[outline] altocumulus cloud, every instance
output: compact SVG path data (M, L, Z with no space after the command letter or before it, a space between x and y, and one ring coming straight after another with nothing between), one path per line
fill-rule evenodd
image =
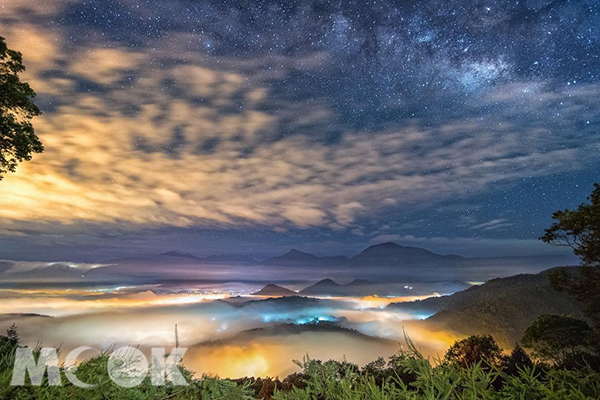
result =
M0 229L16 235L22 226L43 232L48 226L28 224L32 221L47 221L73 227L80 223L121 228L266 225L275 228L325 226L343 230L389 206L431 204L441 198L470 196L486 190L490 185L592 166L600 146L592 137L574 134L581 116L598 121L600 85L566 88L559 94L547 82L498 84L461 113L434 124L417 118L382 123L375 129L364 129L345 123L325 97L305 99L282 96L278 91L291 75L327 63L328 57L320 52L289 57L232 59L183 50L185 46L172 45L200 39L200 34L175 32L167 40L157 37L152 48L105 47L92 38L82 45L68 43L64 33L34 24L33 19L6 20L8 44L22 51L29 68L25 77L39 93L45 113L34 122L47 151L4 179L0 195ZM32 16L47 16L53 10L31 3ZM473 81L486 79L483 63L469 73ZM542 118L555 110L561 113L560 124L552 125ZM341 134L335 142L325 143L323 135L333 129ZM481 109L492 104L496 113L480 119ZM274 64L273 70L265 72L264 63ZM481 230L500 226L481 224ZM500 74L504 67L491 71Z

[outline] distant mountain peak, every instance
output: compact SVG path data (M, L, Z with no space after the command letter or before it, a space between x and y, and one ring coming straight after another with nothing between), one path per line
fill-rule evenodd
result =
M458 262L464 258L452 255L441 255L422 248L416 247L401 246L393 242L386 242L379 244L373 245L367 248L357 255L353 257L353 261L374 263L379 262L385 263L390 262L394 264L404 263L421 264L435 262L439 263Z
M404 246L402 246L394 242L383 242L385 243L376 244L369 247L372 248L395 248L393 249L400 248L404 248Z
M349 283L344 285L339 284L328 278L329 279L324 279L312 285L305 288L298 293L301 295L325 295L329 296L334 295L348 296L363 295L371 295L376 293L374 287L378 284L364 279L356 279Z
M292 249L286 253L282 256L280 257L294 257L301 256L306 257L304 256L317 257L313 255L312 254L295 249Z
M259 291L251 294L254 295L261 296L293 296L298 294L291 290L284 287L273 284L268 284Z
M410 251L417 251L434 254L425 249L414 247L408 247L399 245L393 242L387 242L383 243L370 246L357 255L359 256L362 254L376 253L379 254L398 253L402 253Z
M268 284L264 286L263 289L286 289L282 287L275 284Z
M319 281L315 284L311 286L313 287L322 286L342 286L331 279L330 278L326 278Z
M297 264L310 265L321 261L325 258L318 257L309 253L304 252L296 249L292 249L284 254L276 257L270 258L265 261L267 263L283 265L299 265Z

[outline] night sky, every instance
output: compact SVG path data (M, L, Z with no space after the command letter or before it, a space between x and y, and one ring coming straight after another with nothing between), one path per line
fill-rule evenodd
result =
M600 179L600 3L596 0L566 1L281 1L80 1L0 0L0 32L10 47L23 52L27 71L23 76L39 94L36 101L44 114L33 122L47 150L0 181L0 258L16 260L96 260L124 255L178 250L197 254L240 253L263 257L296 248L320 254L353 254L371 244L390 240L439 252L475 256L568 254L538 241L554 210L579 205Z

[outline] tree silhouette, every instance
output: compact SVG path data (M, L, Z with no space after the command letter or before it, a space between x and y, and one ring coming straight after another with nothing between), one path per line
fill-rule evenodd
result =
M588 198L591 204L583 203L575 210L564 210L555 212L552 218L557 221L545 230L545 234L540 238L545 242L560 246L567 246L572 248L574 253L582 258L582 265L600 267L600 184L596 183L592 193Z
M17 345L20 343L20 339L18 334L17 327L15 323L13 323L7 330L7 337L8 341L12 343L13 345Z
M481 362L484 367L488 365L498 365L502 360L502 350L498 345L491 335L472 335L465 339L455 342L447 351L445 355L445 361L452 363L456 363L463 367L469 367L476 363Z
M524 346L532 349L535 356L544 361L548 361L560 366L564 364L570 356L588 348L589 344L590 328L587 322L569 316L544 314L538 317L524 333L522 340Z
M32 101L36 94L29 84L20 80L19 73L25 70L20 52L8 48L4 38L0 36L0 181L7 172L14 172L18 163L25 160L30 160L33 153L41 153L44 148L35 133L30 119L41 114L40 110Z
M513 349L510 355L505 359L504 364L505 371L508 375L515 376L519 375L519 369L530 367L534 364L529 356L518 342Z
M589 319L593 330L592 343L597 352L600 352L600 184L595 184L592 194L588 197L589 203L583 203L575 210L568 210L558 211L553 214L554 223L545 231L545 235L540 238L545 242L555 245L571 247L576 255L581 257L582 265L577 275L571 274L563 268L552 271L550 278L551 284L556 290L568 292L582 304L585 314Z

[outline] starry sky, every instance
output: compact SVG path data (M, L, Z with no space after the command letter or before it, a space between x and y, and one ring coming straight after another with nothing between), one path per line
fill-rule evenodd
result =
M556 209L579 205L600 178L600 6L597 0L443 1L362 1L0 0L0 32L10 47L22 51L27 69L23 76L39 94L36 101L44 114L33 122L47 150L0 181L0 253L5 260L94 260L126 255L176 250L198 254L240 253L262 257L297 248L319 254L353 254L370 244L388 241L468 256L567 254L537 241Z

